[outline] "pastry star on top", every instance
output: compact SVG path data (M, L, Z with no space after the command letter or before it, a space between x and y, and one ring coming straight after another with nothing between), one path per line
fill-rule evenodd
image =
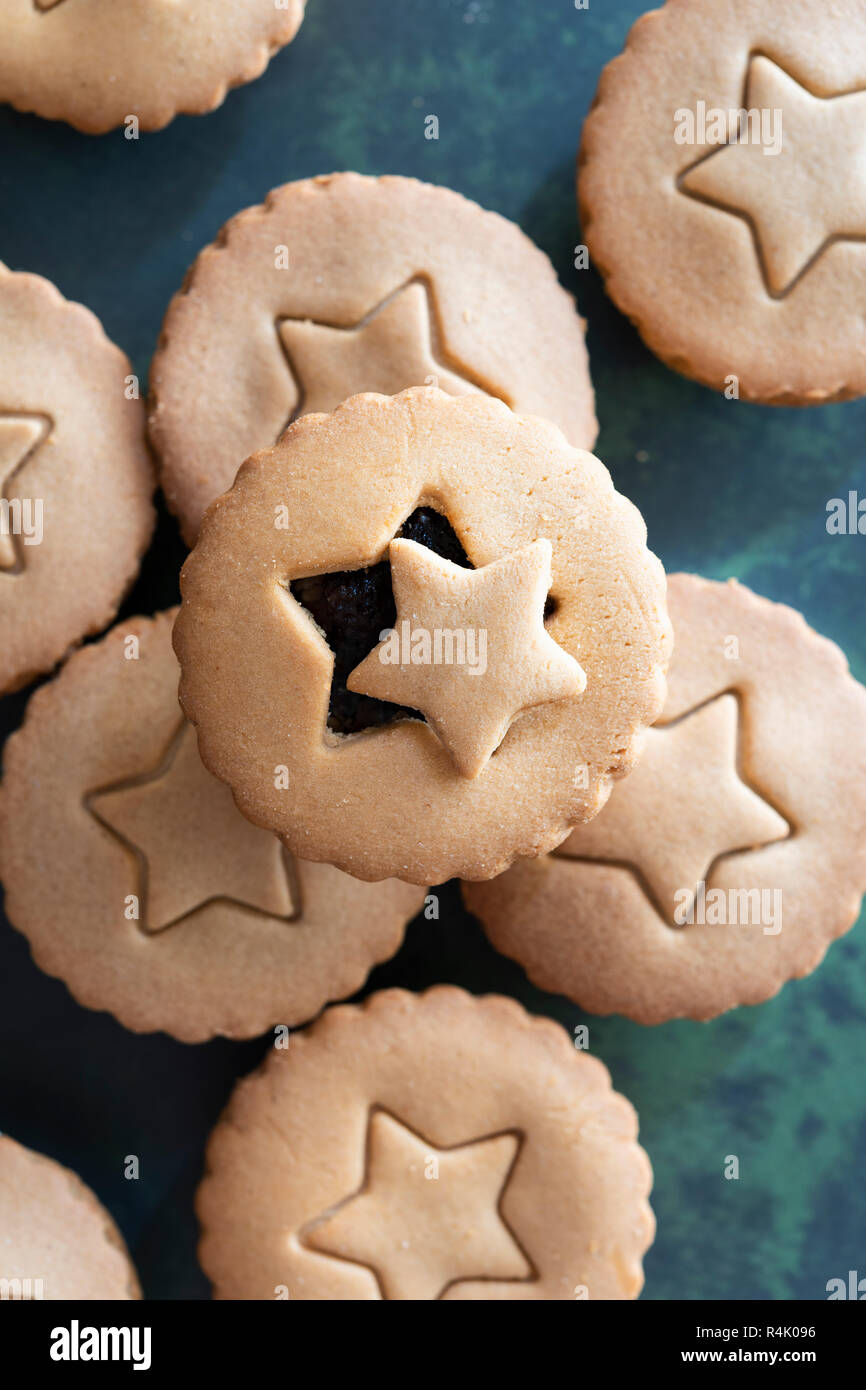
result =
M434 1300L455 1282L475 1279L516 1281L531 1279L532 1270L499 1212L499 1202L510 1176L520 1142L516 1135L507 1133L450 1149L437 1150L384 1111L374 1110L370 1115L367 1144L367 1173L363 1188L330 1214L310 1224L303 1238L309 1248L367 1266L376 1274L385 1300Z
M268 832L247 822L239 813L228 788L206 770L199 757L194 729L184 722L163 762L148 778L92 794L87 803L95 818L138 855L141 866L142 927L149 932L161 932L209 901L227 899L277 917L288 918L295 911L280 842Z
M729 143L693 164L680 178L680 188L750 220L768 291L781 298L831 240L866 238L866 91L817 98L764 55L751 59L747 83L747 108L758 111L781 111L781 152L767 156L758 140L738 140L736 132Z
M586 677L578 662L558 645L544 628L544 605L551 581L551 543L544 538L474 571L454 564L411 540L394 539L389 548L397 620L395 629L348 675L348 690L422 711L464 777L476 778L501 742L515 716L532 706L578 695L585 689Z
M380 304L357 324L347 328L335 327L307 320L284 319L278 322L278 330L301 394L300 408L304 413L329 412L350 396L364 391L393 395L411 386L423 385L433 378L440 388L453 396L477 391L471 383L438 365L433 355L433 333L428 292L420 282L412 282Z
M0 497L7 499L13 478L20 468L25 464L48 433L47 421L38 416L8 415L0 417ZM21 557L14 537L7 529L0 518L0 571L16 569L19 565Z
M608 860L634 867L669 923L675 923L676 894L690 892L692 902L699 883L706 880L712 865L720 856L736 851L755 849L788 836L789 827L784 818L741 780L737 767L738 702L735 696L726 692L667 726L650 728L640 761L594 821L579 827L554 854L582 860Z

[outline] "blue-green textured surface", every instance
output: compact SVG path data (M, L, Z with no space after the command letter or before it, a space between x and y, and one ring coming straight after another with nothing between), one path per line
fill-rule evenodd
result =
M601 430L597 451L646 517L652 545L669 569L689 568L718 579L735 573L758 591L792 604L847 651L855 676L866 678L863 608L866 536L827 536L825 503L853 488L866 497L866 401L797 412L728 401L672 373L654 359L605 296L594 271L575 272L574 154L601 67L619 50L642 6L627 0L592 0L585 11L569 0L312 0L297 41L275 58L263 79L234 93L211 117L178 119L166 131L129 142L119 132L96 139L0 108L0 260L50 277L66 296L93 307L144 378L166 304L193 257L228 217L284 181L342 168L404 173L451 186L516 220L548 253L586 316ZM646 1299L821 1299L828 1279L866 1268L864 1025L866 982L862 923L830 952L820 971L761 1007L739 1010L707 1026L680 1022L648 1030L622 1019L589 1020L591 1046L641 1113L642 1138L654 1164L658 1238L646 1261ZM206 1137L236 1077L257 1062L265 1042L184 1047L163 1036L133 1037L106 1015L87 1013L33 966L24 940L0 925L0 1128L77 1169L117 1215L150 1297L197 1298L208 1292L195 1258L191 1201ZM583 1017L573 1005L530 987L517 967L495 955L448 889L440 923L416 922L399 957L376 972L369 987L455 981L476 992L501 990L572 1028ZM166 518L125 613L173 603L182 546ZM0 704L4 733L21 720L24 693ZM123 1181L123 1158L141 1156L141 1180ZM439 141L423 138L427 114L439 116ZM729 1154L740 1158L739 1180L723 1177Z

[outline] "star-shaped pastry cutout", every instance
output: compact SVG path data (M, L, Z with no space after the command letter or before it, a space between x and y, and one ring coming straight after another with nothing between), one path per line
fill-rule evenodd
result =
M578 662L554 641L544 626L544 603L551 585L551 543L542 539L474 571L454 564L411 540L394 539L388 547L397 618L393 631L348 675L347 689L421 711L450 754L459 772L467 778L477 777L519 713L535 705L577 696L585 689L586 677Z
M12 492L16 476L47 436L49 429L48 421L41 416L21 415L2 415L0 419L0 497L8 500ZM8 532L0 516L0 571L21 570L24 566L26 548L19 537Z
M760 113L781 112L781 152L767 155L760 140L748 136L743 124L724 145L685 170L678 183L683 191L745 218L751 226L768 293L783 297L834 240L866 238L866 90L817 98L769 58L754 55L749 64L745 108Z
M209 902L225 899L263 914L286 919L297 914L296 895L290 885L282 846L272 834L248 822L238 811L228 788L211 775L200 761L194 729L184 721L165 758L150 775L91 794L86 803L96 819L136 855L139 865L140 926L151 934L168 928Z
M301 396L295 414L333 411L346 398L365 391L393 395L413 385L436 384L451 396L478 391L473 384L438 364L434 356L435 316L426 286L415 280L386 299L357 324L347 328L335 327L308 320L283 319L278 322L278 330Z
M361 1190L307 1227L302 1237L308 1248L368 1267L376 1276L385 1300L437 1300L451 1285L464 1280L530 1280L534 1272L500 1213L500 1203L521 1147L518 1134L505 1133L450 1149L436 1149L385 1111L373 1109L368 1124L366 1177Z
M713 864L723 855L757 848L787 837L790 827L782 816L742 780L738 771L738 700L727 692L666 726L651 727L641 759L595 820L579 827L554 854L574 859L611 861L633 869L668 924L675 925L675 912L686 908L685 892L692 903L700 881L707 882Z

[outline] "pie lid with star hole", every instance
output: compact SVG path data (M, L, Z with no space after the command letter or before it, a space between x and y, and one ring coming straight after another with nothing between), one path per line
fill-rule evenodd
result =
M578 828L551 857L517 866L491 884L464 886L466 905L479 917L494 946L521 963L535 984L568 996L593 1013L621 1013L647 1024L679 1017L707 1019L739 1004L758 1004L817 967L831 943L855 923L866 886L866 689L852 678L839 647L809 629L800 613L756 595L737 582L719 583L688 575L670 576L668 595L675 639L666 710L648 737L639 765L592 824Z
M210 111L222 103L228 90L262 74L273 53L293 38L303 18L305 0L234 0L229 4L200 0L44 0L4 0L0 10L0 99L23 111L66 122L89 134L103 133L136 118L139 130L158 130L180 113L198 114Z
M11 272L0 264L0 693L17 689L55 665L71 647L109 622L136 574L153 529L153 473L144 433L144 410L128 359L107 339L96 317L85 307L65 301L55 287L39 276Z
M866 394L866 163L862 149L866 117L866 8L861 0L816 4L811 0L729 0L721 7L702 0L670 0L660 9L643 15L632 29L624 52L606 67L582 135L577 187L585 239L612 298L637 327L650 348L670 366L729 395L775 404L817 404Z
M3 1300L28 1301L98 1300L117 1301L141 1299L137 1276L118 1228L98 1199L75 1173L53 1160L21 1145L7 1135L0 1134L0 1285Z
M644 522L596 458L569 445L554 424L513 414L504 404L480 393L454 397L434 388L414 388L395 396L357 395L330 415L305 415L279 441L244 464L231 491L212 505L181 577L183 601L173 640L182 665L181 698L208 768L230 785L241 812L279 835L294 855L333 863L360 878L439 883L452 876L490 878L519 855L535 855L558 844L574 824L591 818L635 758L644 729L661 711L669 643L663 570L647 547Z
M290 421L302 414L332 411L344 399L360 392L394 394L410 386L435 384L454 395L488 391L516 410L550 417L579 448L592 448L597 431L582 321L547 257L514 224L449 190L402 177L373 178L344 173L289 184L272 192L265 205L241 211L200 255L168 310L151 371L151 438L162 463L162 488L191 544L208 503L231 486L239 466L251 453L274 444Z
M109 1011L133 1031L162 1030L191 1043L219 1034L240 1038L256 1035L272 1025L304 1022L330 1000L354 993L373 966L399 949L406 924L422 905L423 892L402 883L362 884L328 865L294 862L275 837L240 816L226 787L205 771L177 701L178 668L171 644L172 611L151 619L131 619L71 658L57 679L32 696L23 728L7 741L0 799L0 868L9 920L28 937L38 966L64 980L80 1003Z
M454 987L439 986L418 996L396 988L373 995L361 1006L331 1007L307 1032L291 1036L288 1050L273 1049L260 1070L240 1082L210 1140L197 1208L202 1228L200 1260L218 1299L363 1300L622 1300L636 1298L643 1284L642 1259L654 1236L650 1163L637 1141L637 1117L629 1102L613 1090L604 1064L575 1047L559 1024L530 1016L515 1001L497 996L476 998Z

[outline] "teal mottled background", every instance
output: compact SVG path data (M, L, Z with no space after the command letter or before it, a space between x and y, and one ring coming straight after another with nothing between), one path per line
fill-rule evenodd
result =
M854 488L866 497L866 401L796 413L729 402L671 373L650 356L605 296L594 271L575 272L574 154L601 66L618 51L641 5L623 0L592 0L585 11L564 0L312 0L300 35L257 83L237 91L214 116L178 119L167 131L130 143L117 133L98 140L0 109L0 257L11 267L38 271L94 309L144 377L164 308L193 257L230 215L286 180L344 168L404 173L451 186L518 221L550 255L586 317L601 428L598 452L647 518L651 543L669 569L688 568L719 578L735 574L761 592L794 605L846 649L856 676L866 678L863 608L866 537L828 537L825 502ZM649 1030L619 1019L589 1020L591 1045L640 1112L643 1140L654 1162L658 1238L646 1261L646 1299L821 1299L828 1279L866 1268L864 949L861 922L810 979L789 985L776 1000L705 1025L677 1023ZM201 1298L208 1289L195 1261L191 1202L205 1139L237 1075L254 1065L264 1043L187 1048L164 1037L134 1038L107 1016L86 1013L32 965L24 940L0 924L0 1127L79 1170L119 1217L150 1297ZM475 991L503 990L572 1028L583 1016L567 1002L532 989L516 966L496 957L448 889L440 923L415 923L400 956L375 973L372 985L456 981ZM165 519L126 613L173 603L181 548L173 523ZM19 722L26 695L0 702L4 731ZM120 1165L128 1152L142 1158L142 1180L123 1182ZM740 1157L739 1181L722 1177L727 1154ZM440 140L424 140L426 114L439 117Z

